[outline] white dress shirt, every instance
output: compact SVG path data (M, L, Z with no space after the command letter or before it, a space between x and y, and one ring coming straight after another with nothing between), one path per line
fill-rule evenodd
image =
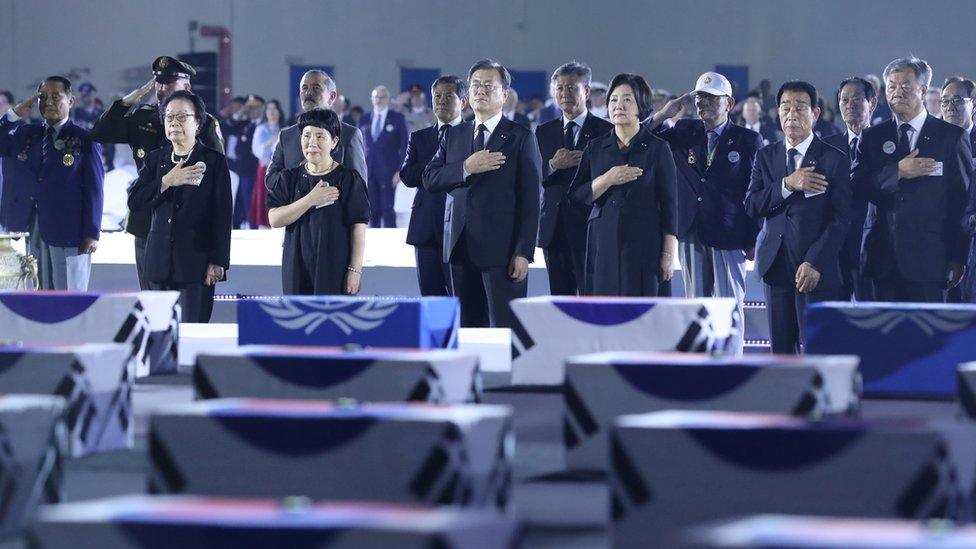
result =
M789 152L792 148L798 151L799 155L795 157L795 165L798 170L801 167L808 149L815 136L811 131L811 134L802 142L795 146L791 146L787 140L783 142L786 147L786 156L787 166L789 166L790 156ZM782 189L782 195L785 199L793 192L786 187L785 180L784 177L781 183ZM810 193L804 192L805 196L809 197L820 193Z
M474 131L474 138L477 138L479 125L483 124L487 130L484 137L484 141L486 148L491 136L501 119L504 113L500 112L498 114L482 122L478 122L477 118L473 121ZM464 179L467 179L471 174L462 168Z
M911 125L914 131L910 132L909 137L909 149L910 151L916 148L916 144L921 130L928 115L927 111L923 108L919 114L907 122ZM895 118L899 140L901 131L900 127L904 122L899 119L896 115Z
M68 120L68 116L58 122L54 126L54 132L53 139L57 139L59 135L61 130ZM7 110L6 116L8 121L13 123L21 120L21 117L16 114L12 108ZM46 120L44 124L46 132L47 125Z

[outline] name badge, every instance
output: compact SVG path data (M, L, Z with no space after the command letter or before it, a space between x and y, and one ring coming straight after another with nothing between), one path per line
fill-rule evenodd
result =
M882 147L883 152L890 155L894 153L896 149L895 143L891 141L886 141Z
M736 151L730 151L727 157L729 162L731 163L735 163L739 161L741 157L740 158L740 154Z

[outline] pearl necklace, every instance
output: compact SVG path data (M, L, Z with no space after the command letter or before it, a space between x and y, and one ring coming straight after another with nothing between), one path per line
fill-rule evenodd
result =
M176 159L175 146L174 148L171 152L171 161L175 166L178 162L177 157ZM187 160L192 153L195 147L195 143L194 145L187 154L186 156ZM184 155L179 155L182 156Z

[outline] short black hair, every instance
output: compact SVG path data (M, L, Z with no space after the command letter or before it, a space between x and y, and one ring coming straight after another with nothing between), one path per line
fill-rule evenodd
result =
M500 63L492 59L483 59L478 61L469 69L468 78L469 82L475 72L479 70L494 70L498 72L501 80L503 89L510 89L512 80L511 75L507 69Z
M652 91L650 86L642 76L630 73L622 73L613 77L608 87L607 96L607 106L609 106L610 98L616 88L622 85L629 85L633 91L638 108L638 115L641 122L652 115Z
M203 122L206 116L206 108L203 99L199 96L188 90L177 90L169 95L160 106L159 111L160 120L165 123L165 112L168 105L173 101L178 99L188 101L193 105L194 111L194 116L198 124L198 129L202 128Z
M298 123L299 133L303 132L305 128L309 126L324 129L334 138L338 138L340 130L340 121L337 114L330 110L316 108L305 112L300 115L298 119Z
M776 95L777 105L781 102L781 97L786 91L793 92L805 93L809 96L811 101L810 105L812 110L818 106L819 97L815 86L806 81L795 80L784 83L780 88Z
M959 84L963 86L967 93L967 96L973 99L976 99L976 82L970 79L960 76L953 76L946 78L942 86L942 91L951 84Z
M14 96L11 91L6 90L2 90L4 91L0 91L0 96L1 96L5 97L8 103L12 105L14 104L15 100Z
M437 86L442 84L455 86L456 93L460 99L466 98L468 94L468 83L455 75L441 75L431 84L431 94L433 97L434 90Z
M845 86L849 84L856 84L862 87L865 98L869 102L877 96L877 91L872 83L866 79L858 76L854 76L845 79L841 82L837 90L837 94L838 102L840 94Z
M46 77L38 86L37 91L41 91L40 90L44 83L49 82L58 82L62 84L66 94L70 94L72 91L72 85L71 81L67 78L62 76L55 75Z

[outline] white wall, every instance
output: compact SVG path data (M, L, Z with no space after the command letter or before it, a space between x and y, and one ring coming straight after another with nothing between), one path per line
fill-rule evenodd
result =
M334 65L341 91L360 103L367 103L369 90L378 83L399 87L399 66L440 67L446 72L464 73L476 58L494 56L513 69L548 69L573 58L589 63L601 81L620 71L636 71L648 77L652 85L678 91L690 87L697 75L717 64L749 64L752 85L764 76L777 83L789 78L805 78L829 94L844 76L880 71L890 59L912 52L931 61L937 82L952 74L976 75L976 58L969 49L976 6L971 0L742 0L735 2L716 0L651 1L631 0L311 0L87 0L0 0L0 85L23 97L43 75L85 68L82 78L94 82L103 96L128 89L150 76L148 65L155 56L189 50L187 20L228 27L233 40L234 94L256 93L288 102L288 62ZM197 50L216 50L215 39L196 39Z

